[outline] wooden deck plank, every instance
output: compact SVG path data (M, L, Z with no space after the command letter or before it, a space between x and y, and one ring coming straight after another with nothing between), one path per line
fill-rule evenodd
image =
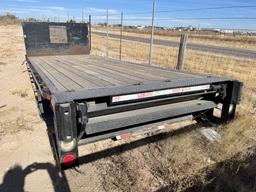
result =
M137 84L145 84L156 81L167 81L179 79L186 79L201 78L202 76L171 70L163 69L156 67L149 66L120 61L97 56L87 55L68 55L62 56L46 56L30 57L29 59L32 65L40 68L43 73L47 76L56 89L60 91L77 91L81 89L90 89L105 88L119 86L125 86Z
M34 68L35 66L36 70L38 68L44 73L45 73L46 76L50 81L52 85L50 85L56 88L56 90L62 91L66 91L67 90L65 86L64 86L59 82L55 79L54 75L52 75L44 65L42 65L38 59L39 58L31 58L30 61ZM49 86L48 84L47 86Z
M112 65L121 66L126 68L130 68L134 69L136 66L136 69L139 69L151 74L155 74L160 75L165 78L177 79L178 78L198 78L202 76L200 75L191 74L179 71L168 69L164 69L156 66L152 66L141 64L136 64L128 62L111 59L108 59L108 61L106 61ZM87 59L94 60L102 60L102 58L98 56L91 56L91 57ZM77 57L83 57L81 56L83 55L79 56Z
M102 69L106 69L106 72L109 76L109 74L113 73L116 75L121 76L121 79L130 79L134 80L138 82L142 82L155 80L157 79L153 79L152 75L143 75L134 69L129 69L126 67L122 67L115 65L113 65L107 61L102 60L96 61L98 60L90 59L89 58L85 61L88 62L92 65ZM75 57L75 60L79 60L82 61L83 59L84 58Z
M83 78L86 76L82 72L76 69L71 67L65 63L63 64L53 60L50 61L52 67L54 67L58 69L67 76L74 82L82 87L85 87L92 88L99 85L93 83L89 81L87 80L89 79Z
M99 65L99 64L92 61L88 62L87 60L82 63L81 63L82 61L78 59L75 56L74 61L81 61L77 63L81 64L80 65L86 68L91 67L89 68L93 69L99 73L103 74L112 78L114 78L123 82L135 84L133 83L141 82L149 80L144 78L140 77L137 77L128 73L127 74L124 70L122 71L117 71L113 69L109 68L109 66L102 64L104 65Z
M165 80L166 78L167 77L163 77L159 74L155 73L150 73L146 70L142 68L137 67L137 65L135 66L127 66L121 63L114 64L114 62L107 61L94 59L89 58L87 59L91 61L90 62L94 61L94 62L97 66L101 66L107 68L120 74L126 74L130 76L130 78L136 77L141 82L146 81ZM78 56L77 58L79 58Z
M68 91L78 90L79 89L83 87L83 86L80 85L73 81L70 77L65 74L65 72L60 72L63 70L60 68L52 67L51 65L51 61L50 61L47 59L39 58L40 62L41 60L41 65L43 65L48 68L50 73L60 82L65 86Z
M64 61L57 59L53 60L53 59L50 61L59 67L65 68L65 69L70 71L74 74L69 74L70 78L74 79L75 82L76 76L78 76L83 79L82 82L84 82L84 87L104 87L114 85L113 83L105 80L99 79L94 73L89 71L85 71L78 69L78 66L71 62L67 61L64 60Z
M116 81L116 85L121 84L128 83L123 79L117 78L110 75L108 74L110 73L104 73L103 68L98 69L94 67L95 66L90 63L89 63L86 61L82 61L76 60L71 57L71 59L69 59L73 61L67 61L63 60L63 62L68 64L73 67L81 69L82 67L84 75L86 73L88 73L94 75L94 78L98 78L98 80L102 81L100 82L105 81L111 84L115 85L114 81L115 83Z
M61 62L62 63L68 67L71 71L87 80L87 82L91 82L92 85L102 87L118 85L124 85L125 83L121 81L119 81L113 78L109 78L108 76L105 76L100 73L96 71L91 70L90 66L80 64L80 63L72 61L73 62L69 61L63 60L61 58L55 57L57 58L52 60L55 62L59 62L58 66Z

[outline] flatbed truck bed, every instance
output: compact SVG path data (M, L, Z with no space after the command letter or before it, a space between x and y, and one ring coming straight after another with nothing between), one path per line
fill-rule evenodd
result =
M23 28L27 53L26 59L28 68L36 88L38 103L43 115L45 106L50 106L53 113L54 122L53 141L58 162L65 166L73 166L79 164L78 146L104 139L113 138L170 123L190 118L198 120L202 119L215 122L225 122L234 118L236 107L241 98L242 82L222 77L184 72L128 62L90 55L85 51L90 50L88 38L77 42L68 44L76 33L76 40L89 35L87 24L45 23L23 23ZM56 39L56 31L63 35L63 29L67 30L68 38ZM215 117L212 111L221 104L221 117ZM49 32L45 35L39 32L43 30ZM39 38L41 34L43 41ZM68 42L63 43L63 39ZM78 38L77 35L83 36Z
M121 61L98 56L88 55L66 55L62 56L38 56L28 57L31 67L35 70L45 83L51 93L55 95L59 102L78 99L86 99L92 97L112 96L117 95L127 94L135 92L144 92L148 91L179 87L200 85L210 83L227 81L227 78L195 74L145 65Z

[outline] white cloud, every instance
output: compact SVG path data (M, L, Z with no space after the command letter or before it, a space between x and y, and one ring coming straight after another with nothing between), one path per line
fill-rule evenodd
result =
M34 16L39 16L43 14L46 15L51 16L55 16L59 15L67 10L63 7L51 7L37 6L33 6L31 7L22 7L24 8L17 7L13 7L0 9L0 12L5 13L10 12L8 13L17 14L24 14Z
M11 9L2 9L1 8L0 13L5 14L5 13L20 14L25 14L30 13L26 10L16 9L17 10Z
M86 12L93 13L106 13L107 9L102 9L91 7L89 7L85 9ZM108 9L108 12L112 14L117 13L118 13L118 11L114 9Z
M16 2L20 2L29 3L40 3L40 1L38 0L16 0Z
M49 9L54 10L62 11L67 10L63 7L55 6L46 7Z
M106 9L100 9L92 7L86 7L78 9L70 8L59 6L29 6L27 5L23 6L11 5L8 7L4 8L0 8L0 14L9 12L10 13L14 14L22 18L30 17L41 18L51 18L56 17L60 19L60 21L64 21L68 18L74 18L78 21L82 19L82 13L83 15L83 19L88 17L86 16L88 15L92 15L94 20L96 20L104 22L106 19ZM110 17L111 22L115 22L115 20L120 20L120 16L119 15L120 11L112 9L109 9ZM37 1L35 0L18 0L21 1Z
M12 7L8 8L0 9L1 12L5 12L18 13L34 13L43 14L41 13L48 14L55 14L59 12L62 12L66 10L66 8L62 7L58 7L52 6L48 7L40 6L33 6L29 7L21 7L23 8L17 7Z

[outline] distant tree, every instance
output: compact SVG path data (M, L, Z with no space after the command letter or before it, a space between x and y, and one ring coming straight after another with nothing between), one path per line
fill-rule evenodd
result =
M73 19L71 19L65 22L69 23L75 23L77 22Z
M0 15L0 23L3 24L16 24L20 22L20 20L13 14L7 12L5 15Z
M103 26L106 27L107 25L107 23L105 22L103 23L98 23L99 26Z
M38 22L39 20L35 18L34 18L31 17L26 20L29 22Z

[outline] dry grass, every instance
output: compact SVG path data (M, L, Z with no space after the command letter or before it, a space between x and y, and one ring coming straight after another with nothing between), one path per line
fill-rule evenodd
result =
M243 81L244 85L243 101L238 108L236 120L228 124L215 128L222 135L221 143L210 143L196 131L194 131L167 139L162 141L153 143L148 145L144 148L139 149L136 156L132 153L124 153L123 155L110 158L107 164L103 163L109 169L109 173L103 176L109 179L104 180L107 191L125 190L132 191L155 191L154 186L166 186L162 191L183 191L186 189L196 187L200 189L208 186L215 177L220 177L219 173L223 169L227 169L227 179L231 180L235 183L232 179L232 174L237 171L227 166L234 166L237 170L239 167L239 162L241 162L241 167L246 166L242 163L247 160L247 154L241 152L247 152L249 148L256 146L255 124L256 120L256 89L255 85L256 79L256 61L223 56L189 50L187 50L185 62L185 70L187 71L218 75L222 75ZM146 64L148 57L148 45L140 43L123 41L123 60L136 62L142 64ZM173 69L176 63L178 49L160 46L154 46L154 52L153 59L154 65ZM94 35L92 38L93 54L105 56L105 38ZM109 39L109 56L116 59L119 59L119 41L114 39ZM216 179L216 185L222 182ZM122 188L126 185L130 188ZM142 184L147 184L147 188ZM229 189L233 189L231 184ZM122 172L121 168L126 170ZM114 174L117 170L118 174Z
M16 25L20 24L20 22L18 18L14 15L12 15L8 13L6 15L2 15L2 17L0 14L0 25Z
M193 33L189 33L189 40L187 40L191 43L196 43L203 44L220 46L234 48L242 48L246 49L255 50L256 46L256 37L254 36L238 35L235 36L231 35L225 35L207 34ZM176 41L178 42L180 38L180 32L166 31L160 30L156 30L154 38L156 39L160 39ZM123 34L125 35L134 36L138 36L143 37L150 38L150 33L149 31L139 30L129 29L125 29ZM116 28L110 28L110 33L119 34L120 34L120 29ZM94 27L93 30L97 31L101 31L105 32L107 30L104 28L98 27Z

